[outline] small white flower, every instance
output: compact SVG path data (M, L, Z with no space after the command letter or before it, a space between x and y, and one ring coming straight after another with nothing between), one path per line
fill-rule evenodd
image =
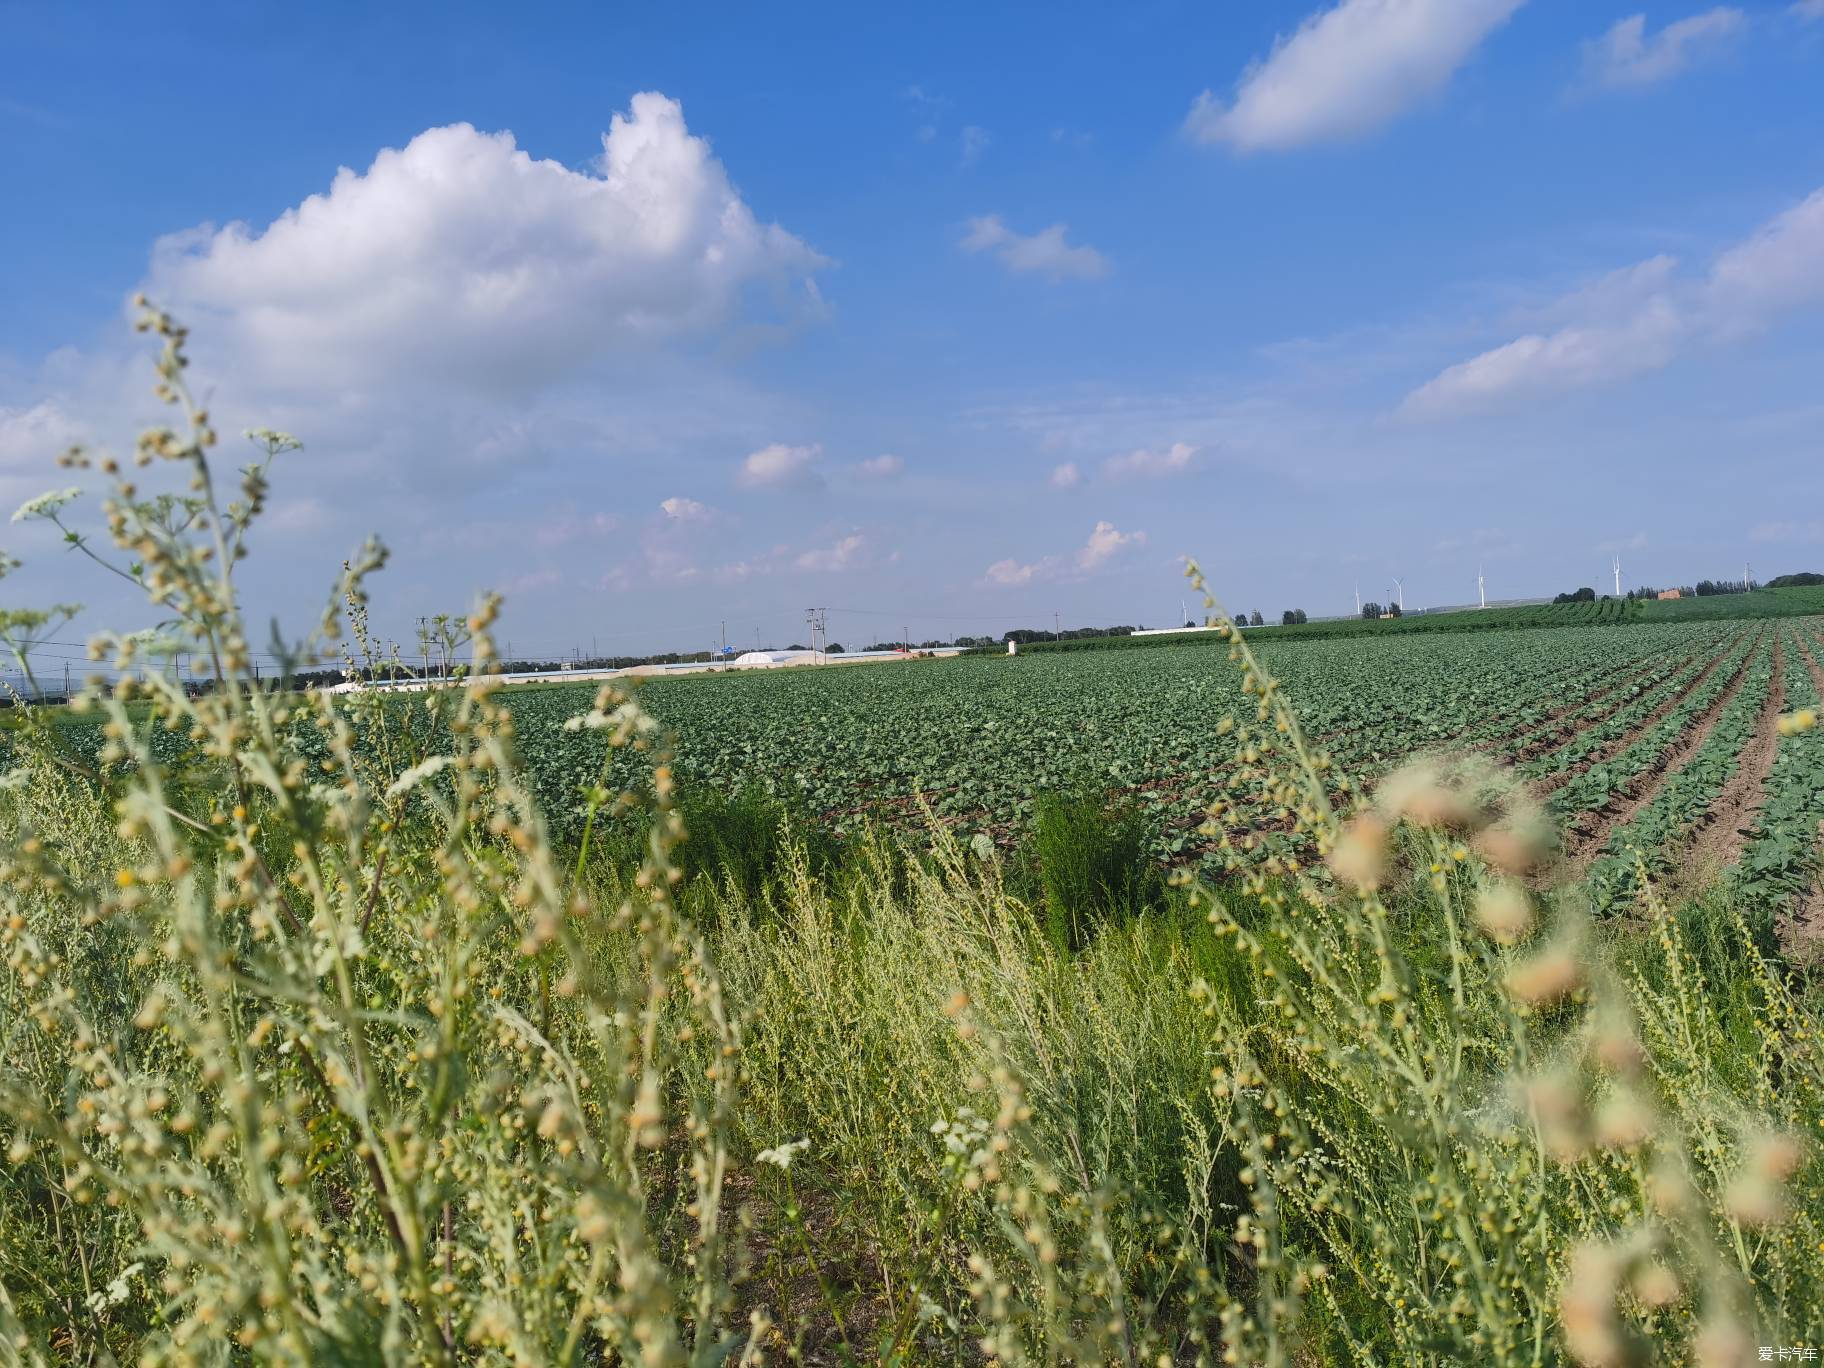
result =
M801 1139L784 1143L776 1147L759 1152L755 1157L758 1162L772 1164L783 1170L789 1168L795 1156L809 1149L810 1143L808 1138Z
M12 522L19 522L31 519L52 517L63 507L81 495L81 489L72 487L61 490L49 491L23 503L12 515Z

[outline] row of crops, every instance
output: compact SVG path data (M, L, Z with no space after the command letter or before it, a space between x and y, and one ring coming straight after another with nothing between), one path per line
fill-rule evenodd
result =
M1730 876L1738 888L1760 903L1787 906L1812 896L1819 873L1819 844L1824 822L1824 744L1818 731L1783 731L1765 785L1765 792L1743 851ZM1824 658L1824 639L1815 621L1807 621L1787 634L1782 680L1784 708L1791 713L1820 709L1820 660Z

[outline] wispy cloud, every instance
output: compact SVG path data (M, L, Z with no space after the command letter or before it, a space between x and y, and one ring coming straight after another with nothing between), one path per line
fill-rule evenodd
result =
M794 563L797 569L818 572L834 572L853 569L863 560L867 547L867 541L863 535L856 533L841 538L830 547L807 550L796 557Z
M1104 464L1104 474L1112 479L1178 474L1189 470L1198 451L1197 447L1181 442L1175 442L1163 449L1142 449L1110 458Z
M1081 471L1075 462L1065 462L1054 467L1049 476L1049 483L1054 489L1066 490L1076 488L1082 481Z
M1184 124L1186 135L1201 143L1228 145L1242 152L1286 149L1319 142L1358 137L1378 129L1441 88L1494 30L1503 24L1525 0L1346 0L1306 19L1295 34L1277 42L1269 57L1248 67L1228 105L1207 90L1197 97Z
M542 548L554 548L606 536L618 530L620 522L613 514L598 512L590 515L569 514L560 519L540 525L533 534L533 543Z
M1649 544L1648 534L1643 530L1623 538L1613 539L1599 542L1595 549L1599 554L1612 555L1623 552L1636 552L1645 550Z
M1680 281L1674 258L1659 256L1613 274L1558 302L1551 312L1567 320L1550 332L1532 332L1449 367L1407 395L1400 409L1406 417L1433 418L1501 408L1529 398L1609 383L1664 367L1696 340L1725 343L1750 334L1790 310L1824 301L1824 190L1819 190L1716 257L1703 281Z
M988 132L983 128L973 125L963 127L960 136L960 152L961 164L965 167L973 166L987 149L992 140Z
M867 479L884 480L896 477L903 473L904 463L900 456L888 453L858 462L854 468L857 474Z
M984 573L983 583L1003 587L1017 587L1086 577L1102 569L1126 550L1146 544L1147 534L1141 531L1122 532L1106 519L1096 523L1084 545L1069 555L1049 555L1028 563L1011 558L992 563Z
M1641 88L1669 79L1717 51L1747 24L1747 16L1737 8L1722 6L1673 22L1649 36L1644 13L1618 20L1603 36L1584 45L1586 79L1593 85L1609 88Z
M1756 544L1813 544L1824 541L1824 521L1810 520L1801 523L1790 520L1773 520L1758 524L1749 531L1749 539Z
M997 214L972 219L961 244L964 250L972 252L990 251L1012 272L1041 274L1054 281L1069 279L1095 279L1107 273L1108 260L1093 247L1067 242L1067 224L1057 223L1030 235L1019 233L1007 227Z

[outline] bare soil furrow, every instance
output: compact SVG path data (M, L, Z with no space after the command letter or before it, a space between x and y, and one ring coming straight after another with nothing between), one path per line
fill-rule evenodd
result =
M1578 814L1566 829L1565 852L1577 877L1581 877L1590 860L1605 845L1612 830L1629 822L1656 797L1669 775L1702 746L1721 714L1744 683L1756 646L1744 657L1727 687L1692 725L1681 732L1648 766L1628 780L1603 808ZM1678 704L1676 699L1659 710L1613 749L1618 755L1638 736L1662 720ZM1715 662L1703 672L1705 676L1714 668ZM1681 700L1691 689L1687 689L1680 693Z

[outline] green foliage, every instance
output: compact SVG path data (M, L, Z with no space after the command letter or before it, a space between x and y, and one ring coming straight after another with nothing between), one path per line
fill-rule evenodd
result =
M688 879L703 877L731 889L751 906L759 906L765 891L800 866L814 875L826 873L835 859L835 842L801 807L751 784L729 795L709 789L686 793L676 804L687 838L679 852L678 863Z
M1160 900L1164 879L1158 863L1148 857L1144 818L1130 806L1111 806L1102 795L1078 792L1044 797L1037 804L1030 843L1042 897L1046 934L1061 950L1082 950L1107 926L1124 922Z

